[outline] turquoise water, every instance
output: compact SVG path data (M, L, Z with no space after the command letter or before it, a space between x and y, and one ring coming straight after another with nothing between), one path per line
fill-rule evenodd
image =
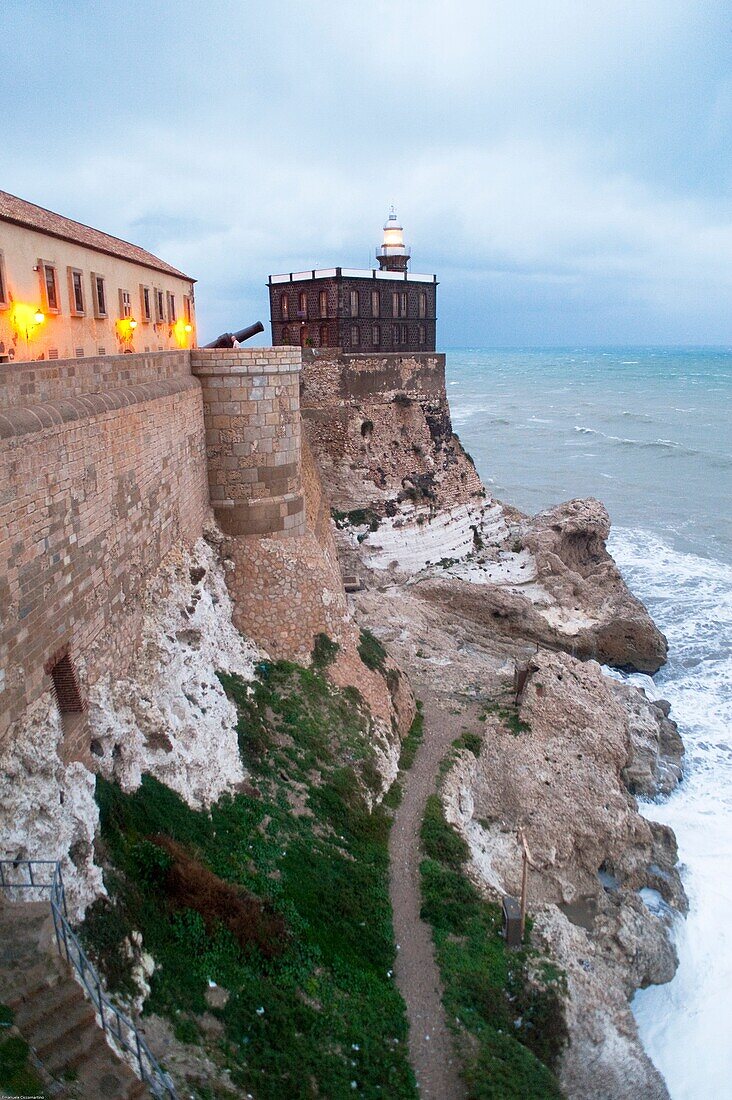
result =
M690 913L674 927L680 964L673 982L638 993L633 1004L642 1040L666 1080L673 1100L703 1100L732 1097L732 530L730 511L732 480L732 431L730 427L732 349L548 349L448 351L447 380L454 425L493 494L531 513L574 496L596 496L607 505L614 523L609 546L633 591L644 601L671 644L668 664L654 678L634 677L651 695L669 697L687 749L685 780L669 799L640 807L646 815L668 823L676 832Z
M732 563L732 525L729 506L732 453L730 402L732 395L732 349L625 349L615 350L456 350L447 353L448 392L455 426L496 495L532 513L564 498L595 495L604 501L615 524L626 527L642 526L670 540L675 547Z

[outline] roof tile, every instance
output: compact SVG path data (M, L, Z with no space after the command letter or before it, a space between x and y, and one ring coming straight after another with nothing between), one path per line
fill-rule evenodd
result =
M53 212L0 190L0 220L9 221L113 256L191 281L190 277L142 248Z

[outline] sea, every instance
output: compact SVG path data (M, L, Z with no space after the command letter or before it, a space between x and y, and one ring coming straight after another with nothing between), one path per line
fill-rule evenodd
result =
M609 548L632 591L644 602L669 641L669 661L655 677L630 676L652 696L669 699L686 748L684 781L669 798L640 804L644 815L672 826L677 838L683 879L690 905L688 916L672 924L680 965L671 983L637 992L632 1005L645 1049L666 1080L672 1100L722 1100L732 1093L732 347L557 348L553 349L451 349L447 355L447 388L454 426L491 493L531 514L570 498L594 496L604 502L613 521Z

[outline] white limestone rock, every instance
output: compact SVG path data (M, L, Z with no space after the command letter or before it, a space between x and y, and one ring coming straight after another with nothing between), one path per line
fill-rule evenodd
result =
M99 819L99 810L94 798L94 776L79 762L63 765L57 751L62 735L60 717L55 703L49 693L28 709L15 729L14 734L0 752L0 859L38 859L60 861L70 915L79 918L91 902L104 891L100 869L94 863L93 842ZM16 900L40 900L46 893L33 898L29 890Z
M238 748L236 709L226 696L216 674L218 670L237 674L247 681L253 679L255 663L262 655L232 627L231 607L222 568L213 549L201 539L190 556L180 551L169 556L148 593L140 649L125 678L104 677L90 692L89 717L102 774L117 781L127 792L136 789L147 772L181 795L192 808L208 807L226 791L233 790L245 779Z

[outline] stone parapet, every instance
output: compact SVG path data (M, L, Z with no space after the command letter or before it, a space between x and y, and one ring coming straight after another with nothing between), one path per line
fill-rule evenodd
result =
M210 498L218 523L225 534L232 536L291 535L302 534L305 529L302 476L299 375L301 368L301 349L286 348L216 349L196 349L191 352L191 369L202 385Z
M107 355L81 358L0 364L0 408L34 405L50 401L65 401L72 398L122 389L136 385L190 377L190 351L177 350L124 355Z

